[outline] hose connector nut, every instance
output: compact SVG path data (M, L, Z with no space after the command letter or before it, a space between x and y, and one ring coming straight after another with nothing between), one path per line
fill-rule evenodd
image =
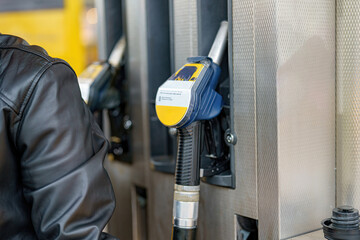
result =
M232 134L230 129L227 129L224 136L225 140L225 142L229 145L235 145L237 142L237 138L233 133Z

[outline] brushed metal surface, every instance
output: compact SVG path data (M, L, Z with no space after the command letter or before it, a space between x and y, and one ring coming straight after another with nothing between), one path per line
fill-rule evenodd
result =
M197 6L197 0L173 0L173 15L174 51L174 66L176 70L177 70L185 64L188 57L197 56L198 54L198 29Z
M105 165L110 177L113 187L115 195L116 201L116 207L112 216L108 224L108 232L111 234L120 238L128 239L132 239L132 223L131 200L132 202L131 193L131 175L132 173L130 165L127 165L116 162L111 162L105 161L107 165Z
M335 1L321 0L316 1L310 0L291 1L287 0L260 0L255 2L255 46L256 86L258 173L259 221L259 239L285 239L317 229L321 220L325 218L334 206L335 192L334 186L335 176L334 170L335 158L335 69Z
M129 106L131 110L130 118L134 124L131 130L131 145L133 157L131 164L113 161L109 165L108 169L112 180L117 202L117 206L109 225L109 232L122 239L133 239L132 230L132 225L131 202L136 202L131 200L131 189L135 186L147 187L148 168L149 150L149 134L147 100L147 56L146 27L145 0L125 0L126 35L127 41L126 75L129 86Z
M266 0L261 0L255 3L254 17L255 27L255 42L256 46L255 55L256 98L257 124L257 148L258 170L258 195L259 239L280 239L279 188L278 144L277 115L277 91L276 87L277 56L276 9L276 1Z
M360 34L360 1L354 0L337 0L337 27L336 31L337 41L337 60L336 65L337 88L336 92L337 96L337 111L336 115L337 125L336 124L337 132L336 148L337 156L337 205L351 205L360 210L360 115L360 50L359 46Z
M234 131L237 137L237 143L234 148L235 152L236 186L236 195L232 197L240 204L235 213L245 216L256 219L258 218L257 189L257 164L256 141L256 100L255 61L254 23L254 0L242 0L240 1L233 1L232 6L232 38L233 84L233 93Z
M148 105L147 101L148 97L147 53L146 30L146 13L145 9L146 0L126 0L126 22L128 50L126 70L126 74L129 85L129 102L131 110L131 115L130 117L133 123L133 126L131 130L133 162L131 166L133 172L132 177L133 184L137 184L140 186L144 186L146 182L149 155L149 142L148 109Z
M173 200L174 182L174 176L170 174L163 173L154 171L151 171L148 180L149 186L148 205L149 203L148 210L149 214L148 221L149 225L148 232L149 240L166 240L171 239L172 221Z
M292 238L289 239L296 240L316 240L325 239L324 235L323 230L320 230L318 231L313 232L306 234L296 237Z
M95 6L97 10L98 20L97 27L98 37L97 42L98 40L98 56L99 60L106 60L108 47L107 46L106 35L107 37L106 30L106 20L105 13L106 15L105 8L105 0L95 0Z

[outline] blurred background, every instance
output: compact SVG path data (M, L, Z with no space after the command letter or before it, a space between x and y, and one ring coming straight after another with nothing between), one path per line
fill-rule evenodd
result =
M98 21L94 0L0 0L0 11L1 33L19 36L27 41L30 45L38 45L47 50L50 56L64 59L73 67L77 74L81 73L88 64L98 59L96 26Z

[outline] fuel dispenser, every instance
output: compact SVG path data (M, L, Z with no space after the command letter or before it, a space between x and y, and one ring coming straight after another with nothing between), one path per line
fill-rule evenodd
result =
M103 126L103 111L107 109L110 125L110 138L111 146L108 157L127 162L131 162L129 142L129 131L132 127L132 123L128 115L127 103L126 84L124 74L123 62L126 46L126 41L124 36L120 38L111 52L108 60L103 62L95 62L88 66L79 76L79 83L82 95L83 98L93 113L100 126Z
M175 176L173 212L173 228L172 239L196 239L196 234L198 212L200 184L200 178L203 173L200 169L201 136L203 126L202 121L212 119L220 114L223 106L223 100L220 94L215 91L221 71L219 65L226 47L227 41L228 23L223 21L210 51L208 57L202 56L188 58L188 63L171 76L166 82L159 87L156 97L156 112L159 119L166 127L178 128L178 149Z

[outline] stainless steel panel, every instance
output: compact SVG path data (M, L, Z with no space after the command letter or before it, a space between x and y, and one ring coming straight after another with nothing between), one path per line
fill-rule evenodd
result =
M257 164L256 141L256 98L255 89L256 85L255 78L255 54L254 31L254 0L242 0L240 1L233 1L232 6L232 34L233 78L233 93L234 131L237 136L238 141L234 148L235 152L236 186L236 192L239 192L235 197L240 206L235 213L245 216L256 219L258 218L257 189Z
M173 0L173 29L174 47L173 45L174 53L174 66L176 70L186 63L186 59L189 57L196 56L198 55L198 29L197 6L197 0Z
M141 186L145 185L146 174L148 166L149 152L149 137L147 95L148 97L147 60L146 27L146 21L145 8L146 0L126 0L126 23L128 50L126 70L127 81L129 82L129 102L131 110L131 115L130 117L133 123L133 126L131 130L132 143L131 144L133 157L132 170L133 171L132 176L133 183Z
M335 1L321 0L316 1L310 0L260 0L255 2L255 42L256 90L258 158L259 234L260 239L285 239L311 231L319 228L321 220L326 217L334 206L335 192L334 186L335 146Z
M266 0L262 0L255 3L254 19L255 23L255 38L256 50L255 54L256 88L257 130L258 183L259 225L259 239L280 239L279 204L279 184L278 147L277 114L277 95L276 82L277 60L276 5L276 1Z
M174 182L174 176L172 175L154 171L151 171L149 177L149 190L148 201L149 205L148 207L149 215L148 220L149 218L149 240L166 240L171 239L172 221L173 196Z
M98 44L98 55L99 60L106 60L107 58L107 54L108 50L106 38L107 34L106 33L106 23L105 0L95 0L95 4L97 11L98 20L97 27L98 36L97 40Z
M111 219L108 224L108 232L115 236L125 239L132 239L132 225L131 218L132 220L131 203L131 185L132 187L131 178L131 173L132 175L131 167L117 162L110 162L106 161L106 168L109 174L113 187L115 195L116 201L116 207Z
M235 191L231 189L219 187L211 185L205 183L201 183L200 192L199 218L198 221L198 240L221 240L219 239L227 240L231 240L235 239L234 219L235 209L242 207L237 200L237 196Z
M149 135L147 97L147 58L146 29L145 0L125 0L127 50L126 67L126 75L129 86L129 106L131 110L130 117L133 123L131 131L131 148L134 161L130 164L114 161L110 163L108 168L110 173L116 195L117 206L113 216L109 224L109 231L121 239L132 239L132 235L131 194L132 187L136 185L147 188L148 184L147 180L148 172L149 146Z
M324 235L323 230L319 230L319 231L312 232L307 234L292 238L290 239L295 240L314 240L325 239Z
M356 0L337 0L337 27L336 31L337 41L337 64L336 68L337 72L337 114L336 118L337 122L337 139L336 143L337 161L337 205L351 205L360 210L360 115L360 50L359 46L360 38L360 1Z

